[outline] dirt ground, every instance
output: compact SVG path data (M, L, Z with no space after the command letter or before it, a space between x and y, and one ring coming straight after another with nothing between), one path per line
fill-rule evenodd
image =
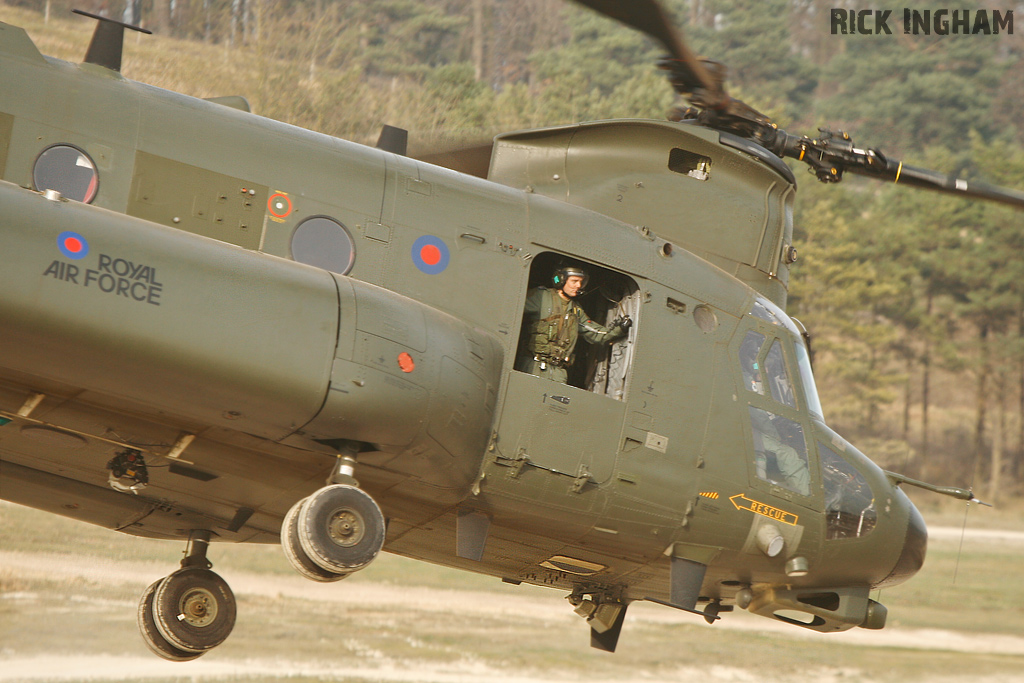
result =
M526 586L499 591L459 590L366 581L319 585L296 576L233 572L229 580L240 602L239 628L226 645L194 662L169 663L150 655L133 633L134 605L128 597L168 572L164 563L124 561L50 553L0 550L0 574L8 587L25 581L26 590L4 591L0 598L0 618L7 626L57 634L53 648L11 647L17 636L0 627L0 682L157 681L368 681L442 683L537 683L541 681L615 681L692 680L735 682L809 680L820 682L866 680L860 657L983 658L987 665L970 675L929 673L923 678L899 674L899 680L986 683L1024 681L1024 636L891 626L881 631L854 630L838 635L820 634L738 612L710 627L689 615L644 602L631 605L619 650L634 636L642 648L665 647L658 639L669 633L683 634L687 655L646 665L636 652L621 662L586 647L586 629L556 592ZM128 634L123 640L88 651L88 633L76 634L52 621L66 618L70 623L102 618L105 631ZM742 653L747 643L801 659L789 676L777 664L765 670ZM349 629L313 631L323 643L312 642L301 623L314 623L339 614ZM566 659L537 646L519 658L509 655L502 643L514 650L537 634ZM738 651L702 656L700 642L739 643ZM1024 546L1023 532L984 532L999 534L998 543ZM933 537L959 538L958 529L932 529ZM271 615L294 620L275 631ZM391 640L374 640L369 628L392 634ZM425 641L423 632L456 634ZM268 621L256 629L260 611L268 614ZM239 636L243 622L252 634ZM367 628L351 629L355 621Z

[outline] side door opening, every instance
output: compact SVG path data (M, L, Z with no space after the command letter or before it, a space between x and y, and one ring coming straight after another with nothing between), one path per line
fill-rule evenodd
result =
M565 375L564 384L622 400L625 396L627 380L633 357L633 343L640 306L639 288L632 278L608 269L586 263L552 252L537 255L532 264L527 291L524 297L524 314L516 356L516 370L545 376L549 374L538 369L539 362L560 364L565 373L551 373L551 377L558 379ZM628 317L632 324L625 336L610 343L589 343L583 334L579 335L567 357L552 358L544 342L559 335L564 320L549 319L552 306L548 305L540 312L529 312L530 304L544 298L544 303L565 306L564 300L558 302L555 276L562 268L579 269L586 273L588 281L585 286L573 299L591 321L602 328L612 328L615 321ZM538 339L538 327L543 329Z
M546 252L538 255L532 264L527 291L523 292L524 310L529 306L533 312L524 316L514 369L509 374L495 445L499 464L514 466L518 463L572 478L574 490L584 490L588 484L599 484L608 480L614 470L626 407L624 398L628 390L633 344L639 329L640 289L633 279L620 273L559 254ZM573 265L585 271L588 278L586 288L574 297L590 321L606 329L616 317L629 315L633 322L624 335L606 343L589 343L580 335L569 355L571 360L554 372L539 369L540 362L550 363L550 354L541 354L536 343L531 345L529 336L538 334L538 325L550 314L537 312L536 301L541 290L551 305L553 273L568 265Z

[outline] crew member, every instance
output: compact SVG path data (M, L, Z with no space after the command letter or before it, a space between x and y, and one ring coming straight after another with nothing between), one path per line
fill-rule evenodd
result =
M755 460L757 476L763 480L781 484L785 487L803 495L810 495L810 474L806 460L784 439L775 421L785 424L788 419L750 405L750 410L755 448ZM750 330L740 348L740 356L744 385L748 390L765 396L764 379L757 358L765 336ZM774 472L769 471L769 458L774 461L775 468L782 477L781 483L773 480Z
M516 366L517 370L563 383L567 383L567 370L574 360L574 348L579 337L592 344L609 344L626 336L632 323L630 316L621 316L606 327L593 322L575 299L585 287L589 278L586 272L579 267L569 266L555 271L550 288L537 288L530 291L526 301L524 320L525 344L521 347L524 351L517 359Z

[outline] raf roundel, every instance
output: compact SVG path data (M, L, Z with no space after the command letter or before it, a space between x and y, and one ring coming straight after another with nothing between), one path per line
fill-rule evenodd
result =
M57 245L62 254L68 258L75 260L83 259L89 253L89 246L88 242L81 234L71 231L67 231L60 233L57 239Z
M432 275L439 274L447 268L450 258L450 252L444 241L437 237L430 235L423 235L414 242L411 253L412 259L417 268L424 273Z

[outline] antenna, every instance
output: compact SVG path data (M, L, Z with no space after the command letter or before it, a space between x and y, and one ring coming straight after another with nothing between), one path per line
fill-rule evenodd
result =
M972 502L992 508L992 505L976 498L971 488L947 487L937 486L913 479L904 475L888 471L884 471L888 479L895 485L905 484L958 499L967 501L967 512ZM955 584L967 523L967 513L965 510L965 515L953 579L953 583Z
M964 500L992 507L992 505L979 500L974 496L973 492L970 488L950 487L939 486L920 481L895 472L884 470L884 473L891 482L895 485L905 484L943 495L949 496L960 500Z
M970 509L970 505L972 501L968 501L966 506L959 545L956 559L952 581L955 586L958 573L959 564L962 554L962 550L965 538L968 515Z
M120 73L122 58L124 29L126 28L146 34L153 34L150 30L121 22L105 17L74 9L74 13L97 20L98 22L85 57L84 62L98 65Z
M376 148L403 156L407 156L408 134L406 130L385 124L382 128L380 135L376 144Z

